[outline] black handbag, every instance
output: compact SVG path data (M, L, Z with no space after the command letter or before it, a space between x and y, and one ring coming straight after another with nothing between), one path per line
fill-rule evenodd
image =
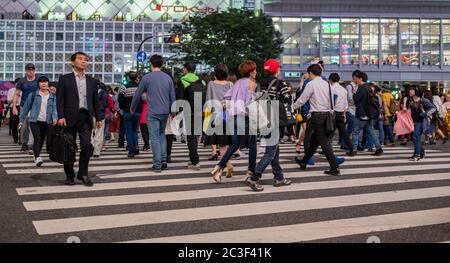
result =
M50 147L49 159L55 162L62 164L66 162L75 162L75 159L77 148L76 142L74 136L64 127L56 126L52 128L51 136Z
M334 110L332 97L331 88L330 84L328 83L329 88L329 92L331 109L332 111L327 113L326 119L325 130L326 134L329 134L334 133L334 132L336 128L336 118Z

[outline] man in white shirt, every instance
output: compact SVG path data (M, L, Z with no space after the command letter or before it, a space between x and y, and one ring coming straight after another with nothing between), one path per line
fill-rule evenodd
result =
M339 132L339 137L343 142L343 146L347 147L348 150L351 151L351 145L352 145L349 134L346 129L345 125L346 119L346 114L349 107L347 90L339 84L340 77L337 73L333 73L329 75L329 79L334 97L334 110L336 114L336 126Z
M320 145L330 165L330 170L323 173L336 176L340 174L331 143L332 139L333 133L326 133L326 123L328 115L332 112L332 107L333 99L331 95L330 87L329 83L325 81L321 78L322 70L320 66L316 64L317 65L311 65L307 70L310 75L312 80L308 83L299 99L294 104L294 109L297 109L309 101L311 106L310 113L311 111L311 124L314 132L311 137L310 147L305 150L305 154L302 160L296 158L296 161L302 170L306 169L306 164L309 159L313 157L319 145Z

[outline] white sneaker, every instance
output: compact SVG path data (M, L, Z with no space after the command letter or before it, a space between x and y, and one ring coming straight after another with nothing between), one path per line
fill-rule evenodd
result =
M41 157L37 157L35 160L36 167L37 165L38 167L42 165L43 163L43 161Z
M190 162L188 162L188 169L189 169L197 171L201 169L200 164L197 164L195 165Z

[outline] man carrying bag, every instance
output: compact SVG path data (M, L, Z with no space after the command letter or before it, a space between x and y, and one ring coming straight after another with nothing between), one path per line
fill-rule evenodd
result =
M306 150L305 154L302 160L296 158L296 161L302 170L306 169L306 165L308 160L313 157L319 145L320 145L330 165L330 170L323 172L326 174L337 176L340 174L332 146L332 138L335 128L335 117L333 109L333 98L331 94L331 89L328 82L321 78L322 70L320 66L316 64L309 66L308 71L312 80L308 83L299 99L294 104L294 110L299 108L309 101L311 105L311 124L314 131L311 137L310 146Z

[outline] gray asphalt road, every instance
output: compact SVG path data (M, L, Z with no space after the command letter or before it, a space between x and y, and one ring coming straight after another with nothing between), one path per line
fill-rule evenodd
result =
M272 177L270 169L264 174L262 182L266 189L260 193L255 193L243 184L247 162L245 158L235 162L235 176L230 179L223 178L223 184L214 184L209 173L215 163L206 161L210 154L209 148L200 147L202 169L198 171L187 170L186 166L188 153L186 145L175 143L172 158L176 161L169 165L169 170L159 174L150 173L151 161L150 153L141 154L134 159L126 159L126 152L111 144L99 159L92 159L90 174L96 184L92 189L79 185L67 188L61 184L64 179L61 165L49 161L44 153L44 164L40 169L34 166L31 155L20 153L18 145L12 145L6 131L3 127L0 131L0 204L2 211L0 218L0 242L66 242L69 237L75 236L83 242L119 242L130 241L163 242L348 242L363 243L374 239L383 242L442 242L450 240L450 143L444 145L426 146L428 157L417 163L412 163L407 160L412 153L412 145L386 148L384 156L374 157L367 153L360 153L356 158L346 158L340 177L324 176L323 170L328 169L326 161L321 155L315 156L316 164L301 172L292 160L296 155L293 144L281 144L281 161L285 176L294 181L290 187L277 188L271 187ZM336 154L343 156L343 152L336 148Z

